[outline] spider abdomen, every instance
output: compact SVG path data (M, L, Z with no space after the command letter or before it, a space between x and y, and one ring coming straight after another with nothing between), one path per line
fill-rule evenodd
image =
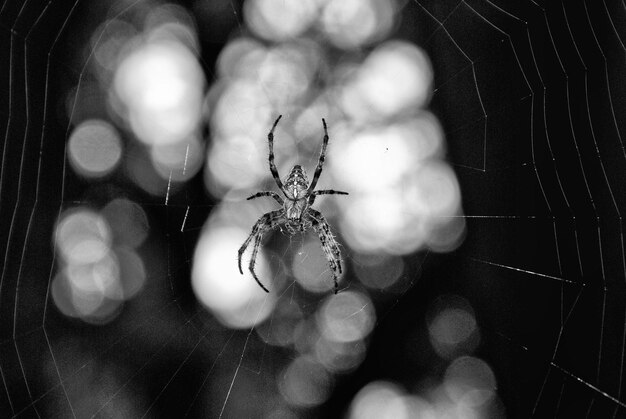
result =
M299 165L295 165L291 170L288 176L285 181L284 186L287 193L288 198L297 200L304 198L308 190L308 181L304 169Z

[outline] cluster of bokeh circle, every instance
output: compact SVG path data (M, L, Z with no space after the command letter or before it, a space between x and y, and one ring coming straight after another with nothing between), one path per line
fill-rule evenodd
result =
M106 20L92 35L86 67L90 75L69 95L66 106L72 125L67 148L68 161L76 175L91 181L119 175L150 195L163 197L163 206L195 176L202 174L206 191L219 200L203 226L193 253L191 284L197 299L226 329L253 329L266 346L291 351L292 356L274 368L275 388L282 401L274 407L278 413L320 405L330 397L336 376L356 370L367 355L368 337L377 323L376 298L403 293L412 274L406 271L403 257L425 249L440 252L453 250L461 243L465 229L460 190L454 172L445 160L444 133L436 117L427 110L434 75L425 52L410 42L391 39L402 5L398 1L292 0L247 0L237 36L228 41L217 59L214 77L209 87L199 60L198 22L217 18L221 12L207 1L197 2L193 13L169 3L156 7L137 5L132 17L122 12ZM112 321L128 299L138 297L146 279L144 262L136 251L150 230L142 206L129 197L115 199L99 207L74 206L61 213L54 236L60 266L51 289L56 306L65 314L94 324ZM480 342L480 333L470 304L458 296L445 296L434 303L426 322L431 345L440 358L451 361L442 380L418 396L391 382L370 382L355 396L350 412L353 418L410 417L418 412L440 418L458 411L479 416L495 398L495 379L487 364L471 355ZM245 201L245 197L272 184L268 165L267 134L278 113L285 115L275 134L276 163L282 176L296 163L311 171L316 162L323 133L321 119L328 121L330 141L325 168L318 187L350 191L350 197L319 197L315 205L328 219L342 245L346 267L338 295L332 295L332 277L316 236L310 233L298 238L280 235L281 246L261 246L256 272L272 292L265 295L249 274L240 275L236 262L237 250L260 215L276 207L274 200ZM95 117L84 109L96 97L105 103L106 115ZM209 138L204 138L204 125L209 124Z

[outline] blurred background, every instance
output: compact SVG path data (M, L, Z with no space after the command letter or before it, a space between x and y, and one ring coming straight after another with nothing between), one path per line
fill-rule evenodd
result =
M610 2L376 0L4 1L0 6L0 132L2 156L0 182L0 417L82 418L448 418L621 417L626 410L622 387L626 336L626 263L622 214L626 211L625 82L626 5ZM279 207L272 198L244 199L258 191L278 191L269 170L267 135L278 115L283 116L274 133L275 161L282 179L299 163L312 179L327 121L330 140L318 188L348 191L350 196L324 195L315 200L340 245L344 263L338 294L333 294L333 277L315 232L292 235L279 229L266 236L257 255L256 273L271 292L266 295L248 272L238 273L237 252L260 216ZM243 255L246 268L253 246Z

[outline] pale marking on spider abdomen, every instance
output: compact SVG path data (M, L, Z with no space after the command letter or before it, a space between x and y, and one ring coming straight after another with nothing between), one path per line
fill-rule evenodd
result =
M285 190L291 195L287 198L294 199L299 199L304 198L307 192L308 188L308 181L304 169L299 165L295 165L291 170L284 183Z

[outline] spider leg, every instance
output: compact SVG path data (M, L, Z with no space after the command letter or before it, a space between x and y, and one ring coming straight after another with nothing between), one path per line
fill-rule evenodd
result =
M251 200L259 197L270 196L276 200L280 205L284 205L284 201L281 196L276 193L277 192L269 191L262 191L264 192L259 192L247 198L247 200Z
M269 160L270 170L273 177L280 190L283 191L283 184L279 176L279 174L274 161L275 157L274 155L273 142L274 136L273 134L276 127L282 116L283 115L279 115L279 116L274 123L268 135L269 151Z
M338 277L342 272L341 254L340 251L339 246L333 235L327 222L321 213L309 207L309 214L314 229L318 234L321 243L322 249L327 259L333 275L334 285L334 293L337 294L339 288L338 285Z
M269 290L261 283L254 270L254 266L256 261L257 254L261 243L263 232L257 234L254 245L252 255L249 266L249 269L254 279L265 292L269 293Z
M254 271L254 267L259 247L264 233L274 228L283 222L282 215L282 210L275 210L277 211L272 211L265 214L255 223L250 234L238 251L238 267L241 274L243 275L242 265L241 263L243 254L251 241L254 237L255 241L252 256L249 266L249 268L253 276L256 281L264 291L269 292L269 291L260 281Z
M308 190L308 194L311 194L315 187L321 174L326 153L326 150L329 139L326 122L322 117L322 119L324 130L324 134L322 147L319 158L317 166L315 170L314 175Z
M347 192L332 190L316 190L318 191L313 191L309 196L309 202L308 200L309 205L313 205L315 201L316 196L321 195L327 194L331 194L348 195L348 193Z
M349 193L347 192L332 190L319 190L311 192L314 195L333 194L345 195L349 195Z

